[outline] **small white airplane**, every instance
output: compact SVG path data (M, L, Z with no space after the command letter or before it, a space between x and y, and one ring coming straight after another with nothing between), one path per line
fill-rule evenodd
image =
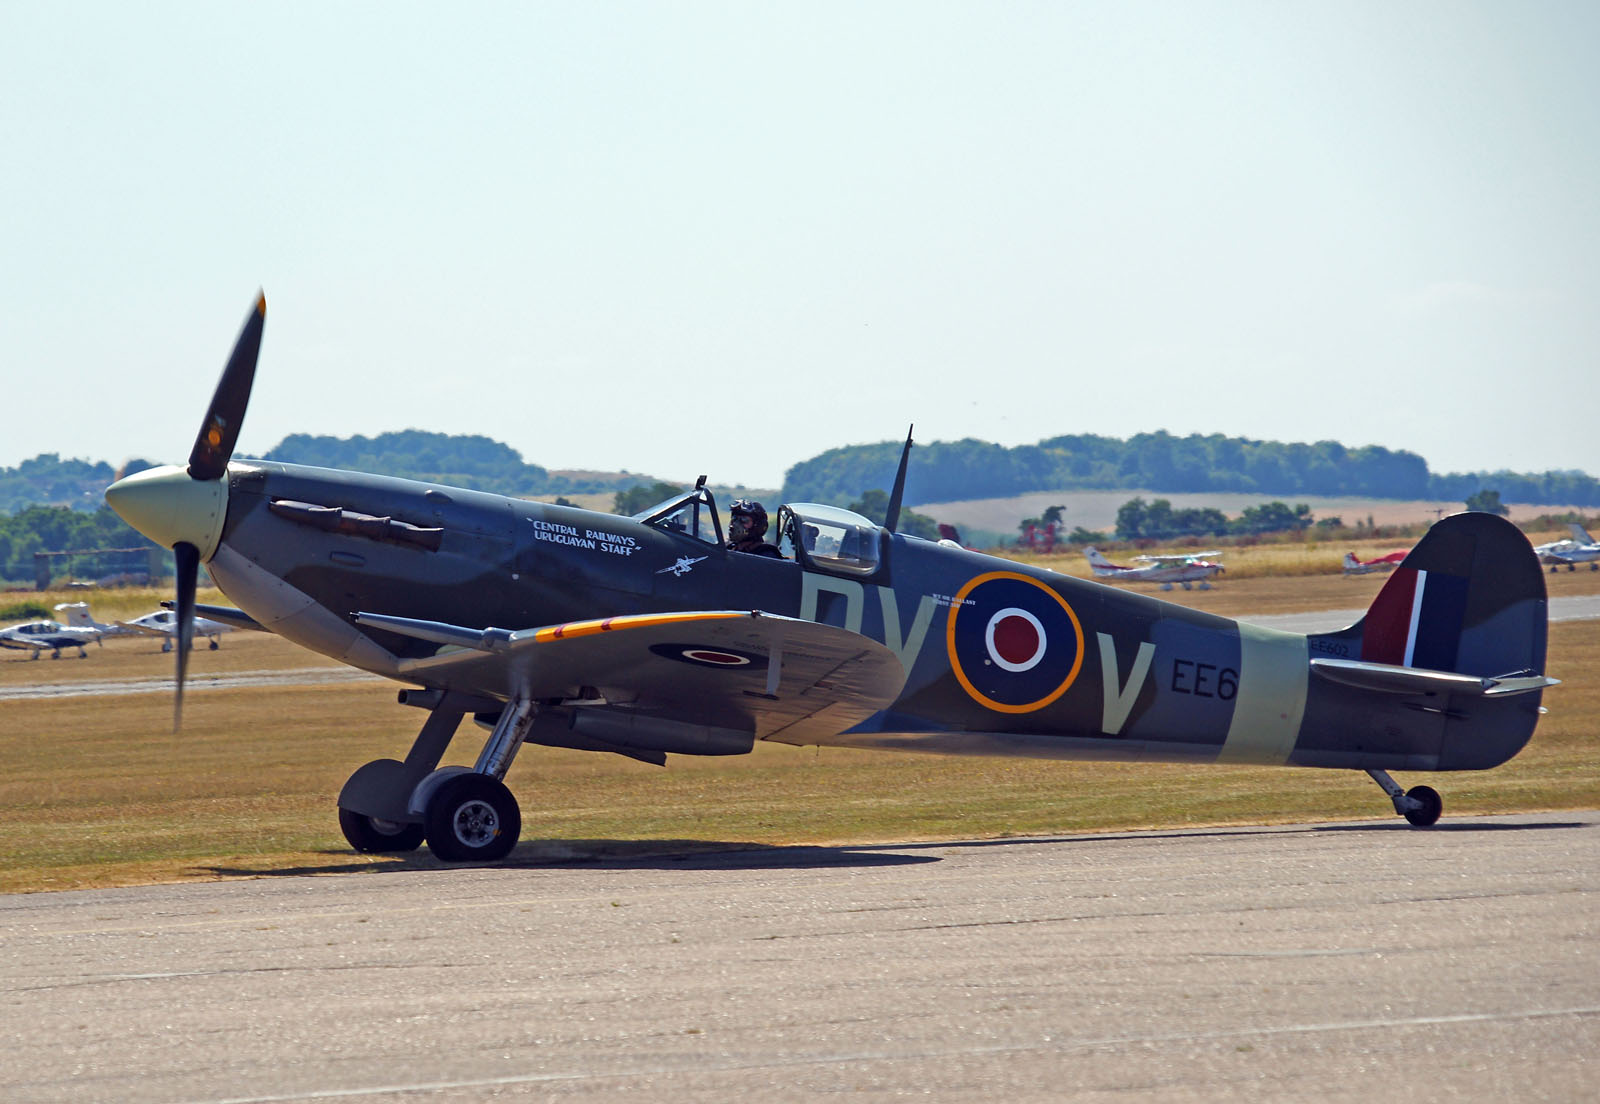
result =
M63 625L55 620L37 620L0 629L0 647L32 650L32 658L37 659L42 651L51 650L51 659L59 659L62 647L77 647L80 658L86 658L85 645L90 642L99 642L104 633L96 629Z
M1163 591L1171 591L1173 583L1179 583L1186 591L1192 589L1191 582L1198 581L1202 590L1211 589L1209 578L1224 571L1222 564L1209 561L1205 557L1221 556L1220 552L1214 550L1190 554L1163 556L1140 555L1133 560L1145 566L1119 565L1109 562L1095 546L1087 546L1084 551L1095 577L1127 582L1136 581L1161 583Z
M1600 570L1600 546L1584 527L1575 522L1570 524L1571 538L1538 546L1534 550L1541 562L1550 565L1550 573L1555 574L1563 563L1569 571L1575 570L1578 563L1588 562L1591 570Z
M1368 560L1359 560L1353 552L1346 552L1343 562L1343 574L1348 575L1357 575L1370 573L1391 571L1409 554L1402 550Z
M178 633L176 612L163 609L126 621L118 621L117 625L124 630L149 635L164 637L161 650L167 652L171 651ZM193 619L194 639L205 637L209 639L209 648L216 651L219 647L219 634L233 631L232 626L195 615Z

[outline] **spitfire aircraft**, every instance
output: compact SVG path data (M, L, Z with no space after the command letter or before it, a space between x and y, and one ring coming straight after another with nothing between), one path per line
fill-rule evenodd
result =
M1142 566L1117 565L1111 562L1094 546L1087 546L1084 551L1094 577L1124 582L1160 582L1162 590L1170 591L1174 583L1181 584L1184 590L1190 590L1192 582L1198 581L1202 590L1211 589L1210 578L1224 571L1223 566L1204 558L1222 554L1216 550L1189 554L1161 556L1140 555L1132 558Z
M1053 758L1280 765L1366 771L1411 824L1434 824L1443 802L1429 785L1403 789L1387 772L1483 770L1512 758L1532 736L1545 687L1546 603L1543 575L1521 531L1492 514L1461 514L1438 522L1387 581L1365 616L1346 629L1306 636L1248 624L897 532L909 439L882 526L846 509L798 502L781 507L773 536L785 557L753 556L728 548L715 496L701 483L631 518L392 478L231 457L252 386L265 315L264 298L252 309L185 465L140 471L108 488L107 501L139 530L176 553L179 633L188 644L200 563L235 606L198 608L212 619L264 630L404 685L398 699L427 716L403 759L381 759L356 769L338 796L339 820L350 845L363 852L409 852L425 841L443 861L488 861L507 855L521 832L521 810L502 780L524 743L610 752L661 765L668 755L748 754L757 742ZM463 718L489 730L472 766L439 766ZM187 645L176 648L176 715L180 719Z

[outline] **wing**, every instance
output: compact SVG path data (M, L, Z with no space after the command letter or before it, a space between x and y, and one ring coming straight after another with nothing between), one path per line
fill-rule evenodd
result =
M173 630L120 620L115 622L118 627L136 633L153 636L168 637L173 635Z
M194 606L197 617L209 620L223 626L224 630L237 629L266 632L272 632L239 609L198 603ZM171 602L161 602L163 608L172 609L175 604Z
M356 623L443 645L434 656L402 661L398 674L426 685L502 699L594 700L717 727L753 731L758 738L781 736L782 742L805 743L854 725L892 702L904 685L906 670L894 652L869 638L841 628L780 616L740 610L622 616L511 632L497 628L477 629L369 613L352 614Z

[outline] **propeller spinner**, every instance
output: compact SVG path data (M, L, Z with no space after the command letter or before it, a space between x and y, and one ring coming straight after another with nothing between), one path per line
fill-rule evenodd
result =
M175 556L177 633L174 729L180 726L189 648L193 639L193 621L199 564L209 559L220 543L227 505L226 475L250 397L265 319L265 294L261 294L247 318L216 389L185 468L171 466L149 469L120 480L105 491L106 502L130 525L162 546L172 548Z

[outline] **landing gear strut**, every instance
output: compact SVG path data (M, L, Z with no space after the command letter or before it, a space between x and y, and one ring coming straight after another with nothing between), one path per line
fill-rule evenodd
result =
M438 784L429 795L424 808L426 840L436 857L447 862L494 861L506 856L514 847L520 834L520 812L515 798L502 781L534 720L536 709L532 702L522 698L506 705L472 772L456 772Z
M1403 816L1414 826L1425 827L1435 824L1439 819L1442 812L1442 799L1436 790L1426 785L1417 786L1405 791L1384 771L1368 769L1366 773L1384 790L1392 800L1396 813Z
M414 852L425 839L435 856L445 862L487 862L506 857L520 836L520 809L502 781L534 720L537 708L528 699L502 703L449 693L407 691L400 700L429 707L430 714L403 763L388 759L367 763L352 775L338 796L340 826L351 847L366 853ZM466 712L485 712L499 707L499 718L474 767L437 767Z

